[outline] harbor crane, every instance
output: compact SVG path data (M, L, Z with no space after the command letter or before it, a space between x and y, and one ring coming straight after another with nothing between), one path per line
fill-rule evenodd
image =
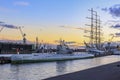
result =
M23 38L23 44L26 44L26 34L24 33L23 32L21 28L22 27L18 27L19 30Z
M26 34L24 33L23 32L21 28L21 27L16 28L19 29L20 32L22 36L23 40L23 44L26 44ZM0 30L0 34L1 32L5 27L2 27Z
M11 25L10 24L3 24L3 21L2 24L0 24L1 28L0 28L0 33L1 33L1 31L6 27L6 28L19 29L20 33L21 33L23 40L23 44L26 44L26 34L25 33L23 33L22 29L21 29L22 27L19 26L18 28L17 26ZM0 22L1 23L1 22Z

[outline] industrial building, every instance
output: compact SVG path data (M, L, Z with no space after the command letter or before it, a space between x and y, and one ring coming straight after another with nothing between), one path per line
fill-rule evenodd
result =
M0 42L0 53L3 54L16 54L18 52L23 54L26 53L31 53L33 49L33 44L24 44L20 43L22 44L18 43L4 42Z

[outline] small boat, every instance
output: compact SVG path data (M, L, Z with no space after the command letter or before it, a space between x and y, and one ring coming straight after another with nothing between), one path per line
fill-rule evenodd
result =
M94 54L96 56L104 55L105 53L105 51L100 50L93 48L89 49L88 52L90 54Z
M72 54L73 52L73 50L69 48L69 47L65 42L64 40L60 40L60 44L58 45L57 46L57 54Z
M117 49L111 49L112 54L115 55L120 55L120 50L116 48Z
M101 56L106 54L106 52L95 47L95 45L91 44L87 44L85 41L84 43L86 46L86 50L89 54L93 54L95 56Z

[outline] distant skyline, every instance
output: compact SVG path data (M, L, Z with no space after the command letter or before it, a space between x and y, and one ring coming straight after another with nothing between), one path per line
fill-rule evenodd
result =
M118 28L120 27L119 22L120 24L120 10L119 12L120 6L120 0L0 0L0 22L4 22L7 24L18 26L22 26L23 28L22 27L23 32L27 34L26 38L28 39L26 40L32 41L34 42L36 37L40 38L39 39L39 41L43 41L49 43L55 43L55 40L59 40L61 38L67 41L74 41L78 43L83 43L84 40L88 41L90 40L84 37L83 38L84 32L85 31L77 29L72 29L81 27L84 28L88 28L88 27L84 25L91 22L85 18L89 16L90 16L90 12L87 10L92 8L96 11L97 11L101 18L103 29L104 36L104 41L108 41L111 37L109 35L110 33L119 35L120 30L113 28ZM21 40L22 38L21 34L20 34L19 30L10 28L5 28L1 31L0 35L0 39L6 39ZM69 26L74 28L64 28L60 26ZM118 37L113 40L115 41L119 41L120 37L119 39ZM113 26L111 29L110 26ZM2 27L2 26L0 27L1 29Z

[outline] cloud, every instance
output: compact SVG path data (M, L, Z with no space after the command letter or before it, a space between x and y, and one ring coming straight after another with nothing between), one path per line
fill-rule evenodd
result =
M118 25L120 21L120 20L109 20L105 22L104 25L110 25L108 26L115 24L117 24Z
M120 37L120 33L115 33L116 37Z
M103 8L100 10L107 11L109 10L107 8Z
M120 20L109 20L106 22L111 22L116 23L120 22Z
M21 1L17 2L14 2L14 5L21 6L27 6L31 5L27 2Z
M17 10L5 7L0 6L0 12L11 13L15 13L19 11Z
M120 37L120 33L113 33L115 34L110 34L110 36L115 37Z
M0 26L13 29L18 29L18 27L14 25L10 24L6 24L6 23L0 21Z
M17 29L18 29L18 27L10 24L0 24L0 26L8 28Z
M64 26L58 26L64 28L66 27Z
M77 42L74 41L71 41L67 42L64 43L68 44L73 44Z
M116 24L112 26L110 27L112 28L120 28L120 24Z
M120 37L120 33L115 33L115 36L113 37Z
M1 26L14 29L18 29L18 27L10 24L3 24L1 25L0 26Z
M5 22L0 21L0 24Z
M78 27L66 26L62 25L64 26L58 26L62 28L66 28L75 29L82 30L86 33L91 31L87 28Z
M103 8L100 10L102 10L109 13L114 17L120 17L120 4L117 4L108 8Z

